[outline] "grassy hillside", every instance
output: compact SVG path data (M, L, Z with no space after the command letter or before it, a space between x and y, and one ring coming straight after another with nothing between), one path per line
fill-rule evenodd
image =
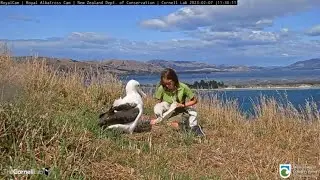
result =
M61 74L50 68L44 62L31 60L21 63L13 62L8 54L2 53L0 57L0 154L1 170L0 177L6 179L21 179L25 178L36 179L47 179L46 175L12 175L6 170L11 169L24 170L50 168L49 179L279 179L278 164L288 162L293 164L313 166L319 167L319 155L320 138L319 113L316 106L311 102L301 114L289 104L277 104L275 100L262 98L262 103L256 105L257 117L253 117L249 120L241 114L235 100L224 103L215 98L207 99L200 97L200 101L196 108L199 113L199 120L208 136L202 140L191 135L178 132L165 124L154 126L151 132L136 133L132 135L120 134L114 132L102 131L97 125L97 117L112 101L123 93L123 85L113 75L96 73L88 74L82 74L76 71ZM145 116L150 116L154 102L150 94L146 101ZM84 82L90 78L90 84Z

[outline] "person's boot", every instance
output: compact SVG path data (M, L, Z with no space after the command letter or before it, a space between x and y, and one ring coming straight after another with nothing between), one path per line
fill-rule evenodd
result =
M205 135L202 129L199 125L195 125L197 126L193 126L191 129L191 133L192 132L196 135L200 137L206 136Z
M181 116L181 121L179 123L179 128L182 132L186 132L190 130L190 127L188 121L189 116L187 114L183 113Z

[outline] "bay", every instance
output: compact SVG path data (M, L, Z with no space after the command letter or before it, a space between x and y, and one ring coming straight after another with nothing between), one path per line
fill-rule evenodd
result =
M199 95L203 97L212 98L216 96L219 100L225 101L236 100L239 106L239 110L246 113L254 114L254 105L258 105L262 97L275 99L279 104L286 105L291 104L299 111L306 108L306 104L313 102L319 107L320 105L320 88L290 88L286 89L284 88L282 89L241 89L225 90L221 90L217 91L213 90L198 92L198 96Z
M205 98L211 98L215 96L219 99L224 101L227 100L236 100L241 111L251 113L254 111L253 104L258 103L260 97L264 96L268 98L273 98L279 102L285 104L290 103L299 110L305 108L307 102L309 101L315 102L320 107L320 87L313 87L311 88L279 88L257 89L253 88L249 89L231 89L209 90L197 90L197 94ZM206 80L213 80L227 82L244 82L252 80L319 80L320 76L320 70L307 70L273 71L240 72L219 72L211 73L179 74L179 80L183 82L192 83L195 81ZM123 76L119 78L124 82L134 78L142 84L146 84L153 85L159 82L160 75L156 74L151 74L149 75L135 75ZM145 90L152 94L155 90L150 88Z
M320 80L320 70L281 70L283 71L275 70L270 70L268 71L259 71L237 72L223 72L201 73L184 73L178 74L179 80L184 82L191 83L195 81L205 80L209 80L222 81L227 83L251 81L254 80L292 80L290 81L299 80ZM145 74L143 75L126 75L120 76L120 79L125 82L131 79L134 79L138 81L142 84L153 84L157 83L160 79L160 74Z

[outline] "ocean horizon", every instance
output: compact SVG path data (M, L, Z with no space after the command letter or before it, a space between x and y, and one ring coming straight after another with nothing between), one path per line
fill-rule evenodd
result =
M259 87L249 88L232 88L210 89L199 89L195 90L196 94L202 98L207 98L209 99L215 97L222 101L231 100L236 100L242 113L253 113L254 109L253 104L259 103L259 99L263 96L269 98L273 98L280 103L290 103L299 111L305 108L307 102L315 102L318 107L320 106L320 87L310 87L306 86L294 87L275 87L277 86L268 88L264 87L258 88ZM252 80L258 80L262 81L275 80L317 80L320 76L320 70L310 71L280 71L274 72L270 71L256 72L227 72L212 73L182 74L178 74L180 82L193 83L194 81L207 80L211 80L227 82L236 82L240 83ZM135 79L144 85L154 85L160 81L160 74L158 75L153 74L151 75L132 75L120 77L120 78L124 83L131 79ZM144 89L149 94L154 94L154 87L145 87Z
M255 113L254 107L255 105L259 104L262 97L268 98L272 98L277 101L279 105L292 105L296 110L301 112L303 110L311 103L315 103L317 109L319 110L320 104L320 87L315 88L300 88L278 89L253 89L255 88L249 89L243 89L241 88L225 90L217 90L213 89L209 90L194 90L194 91L198 98L209 100L212 99L217 99L224 102L231 101L236 101L240 111L245 114L252 115ZM153 96L155 89L154 87L144 87L143 91L147 93L148 95Z
M244 82L261 81L259 82L274 81L319 81L320 74L320 70L287 70L285 71L271 70L269 71L259 71L237 72L223 72L201 73L180 73L182 74L177 73L180 81L188 83L192 83L196 81L204 80L206 81L210 80L214 80L219 82L223 82L227 84L232 84ZM147 85L153 85L159 82L160 78L160 73L158 74L144 74L120 75L119 77L123 82L127 82L131 79L134 79L140 82L140 84Z

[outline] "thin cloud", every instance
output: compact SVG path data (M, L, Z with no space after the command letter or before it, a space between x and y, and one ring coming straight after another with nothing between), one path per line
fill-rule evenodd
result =
M24 15L10 15L9 14L8 19L18 21L33 22L40 23L40 21L38 19L34 18Z
M311 36L320 36L320 24L318 25L317 25L309 29L305 32L306 35Z
M295 36L283 36L283 32L289 32L286 30L279 30L279 32L267 32L257 31L249 32L249 31L236 34L227 34L223 33L211 34L211 31L205 32L198 37L187 38L183 39L170 39L162 41L134 41L127 39L122 39L92 32L74 32L62 37L54 37L43 39L30 39L10 40L8 39L0 40L6 42L12 47L14 55L30 55L30 52L37 53L42 56L57 56L61 55L75 59L89 59L94 58L107 59L111 58L144 60L157 59L192 60L200 60L199 57L204 61L212 61L212 63L231 62L238 63L244 61L248 64L268 63L268 60L274 62L278 62L276 59L280 60L288 54L290 58L306 57L307 59L312 51L312 56L320 56L320 51L316 51L320 48L320 41L306 41Z

